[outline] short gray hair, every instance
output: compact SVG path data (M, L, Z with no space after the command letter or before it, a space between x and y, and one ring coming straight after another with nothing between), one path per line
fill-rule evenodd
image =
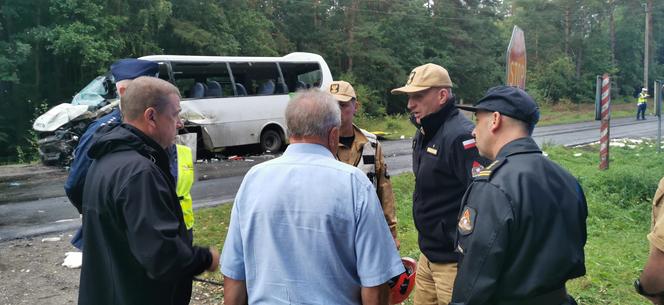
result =
M290 101L285 112L286 123L288 128L289 135L298 137L309 136L317 136L321 138L326 138L331 128L340 126L341 122L341 115L338 103L332 95L318 89L311 89L297 92L295 96Z

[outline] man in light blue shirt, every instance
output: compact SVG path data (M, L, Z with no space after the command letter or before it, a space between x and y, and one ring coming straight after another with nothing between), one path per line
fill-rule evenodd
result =
M246 303L255 304L388 304L389 289L386 282L405 271L386 222L374 188L364 173L356 168L335 160L334 155L339 140L340 111L335 99L328 92L306 91L297 94L290 102L286 110L286 118L291 144L281 157L255 166L247 173L235 199L228 234L223 248L221 272L224 276L225 289L224 302L229 305Z

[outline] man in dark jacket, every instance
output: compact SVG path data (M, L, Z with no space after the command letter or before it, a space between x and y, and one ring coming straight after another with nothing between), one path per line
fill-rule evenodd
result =
M192 246L192 242L187 232L172 176L169 172L169 161L165 148L173 144L178 130L182 125L178 115L180 111L178 89L171 84L158 78L141 77L132 81L121 101L124 124L103 126L93 137L93 144L88 154L93 161L86 178L83 196L83 223L85 248L80 283L79 304L188 304L191 292L192 277L206 270L212 271L218 268L219 255L216 250Z
M529 304L546 305L577 304L566 294L565 281L585 274L584 257L584 247L586 240L586 227L587 207L583 190L575 178L562 168L544 156L538 146L530 136L539 118L539 111L535 101L524 91L516 87L499 86L490 89L484 97L473 106L456 106L476 113L476 126L473 132L480 155L495 161L478 175L466 192L457 227L457 251L463 255L459 267L451 304L458 305L481 305L486 304L509 305Z
M438 65L429 63L413 69L405 86L392 90L392 93L401 93L408 94L408 108L418 129L413 141L413 172L415 176L415 189L413 195L413 216L415 225L418 231L418 243L422 253L418 262L414 300L414 305L446 304L450 301L457 268L458 254L454 252L455 225L463 194L475 174L479 172L487 161L479 156L471 132L474 125L459 112L454 106L455 101L452 92L452 82L446 69Z

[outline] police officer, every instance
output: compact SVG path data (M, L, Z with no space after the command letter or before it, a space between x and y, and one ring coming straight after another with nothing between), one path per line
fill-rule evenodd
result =
M587 206L582 188L573 176L543 155L540 149L530 136L539 118L539 109L533 99L524 91L515 87L499 86L490 89L485 96L473 106L456 106L462 109L476 112L476 126L473 132L481 156L495 161L479 174L465 193L457 227L457 251L462 255L451 304L464 305L497 304L502 305L532 304L545 305L577 304L567 294L565 288L566 280L585 275L584 256L584 247L586 240L586 228Z
M648 90L647 88L643 88L639 94L637 98L637 113L636 118L637 120L642 119L640 120L645 120L645 114L647 107L647 99L649 96L647 92Z
M654 304L664 304L664 209L662 204L664 201L664 177L659 182L657 190L653 199L652 211L651 232L646 236L650 243L650 253L640 278L635 281L634 285L637 292L648 299Z
M359 107L355 91L351 84L345 81L333 81L328 88L328 90L338 102L341 112L341 122L338 149L337 148L336 158L341 161L350 165L356 166L364 172L377 190L377 194L383 210L384 215L396 245L399 249L399 242L397 238L397 221L394 200L394 196L390 179L385 162L381 146L375 135L357 127L353 122L354 115Z
M415 176L415 187L413 195L413 216L415 225L418 231L418 243L422 253L419 258L416 276L416 286L414 296L414 304L449 304L457 268L458 255L454 250L454 242L457 217L463 194L472 179L473 173L478 174L486 161L480 157L471 134L474 124L467 119L454 106L455 101L452 91L452 82L446 69L438 65L429 63L415 68L411 72L405 86L392 90L393 94L408 94L408 108L411 114L411 120L418 128L413 141L413 172Z
M65 192L71 203L82 213L82 199L83 189L88 169L92 162L87 153L93 142L93 136L100 127L113 124L119 124L122 119L119 107L116 107L113 111L90 124L82 136L74 152L74 158L66 181L64 186ZM186 147L177 147L173 145L167 149L170 159L170 170L177 183L177 193L180 199L187 228L191 238L194 221L190 190L194 180L192 156L191 150ZM124 95L125 90L132 80L141 76L151 76L156 77L160 68L156 62L130 58L115 61L110 68L116 87L118 98ZM80 228L70 242L79 249L83 250L82 231Z

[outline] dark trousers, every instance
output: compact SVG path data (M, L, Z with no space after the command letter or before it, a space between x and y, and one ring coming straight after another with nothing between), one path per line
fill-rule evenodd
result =
M645 115L647 104L645 103L641 104L638 104L637 108L637 112L636 119L639 120L639 118L643 120L645 120Z

